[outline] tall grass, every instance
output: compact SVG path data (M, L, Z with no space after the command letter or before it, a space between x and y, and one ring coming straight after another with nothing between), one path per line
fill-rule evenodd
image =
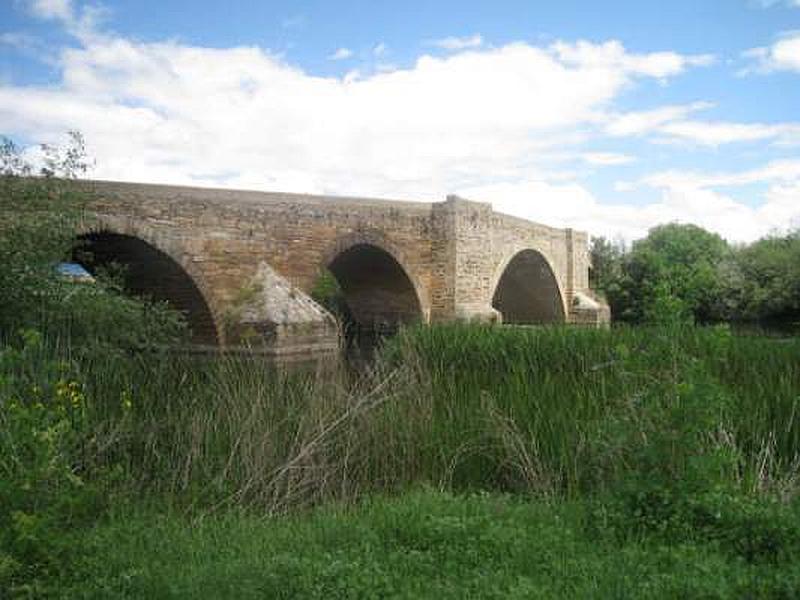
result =
M794 494L800 458L800 340L734 336L727 329L673 328L595 330L556 328L506 328L452 325L405 330L387 345L369 372L356 376L340 365L323 363L301 370L280 370L255 358L82 352L44 343L16 368L28 385L52 386L56 376L48 366L57 355L84 391L91 435L83 444L82 469L116 469L125 489L156 494L192 507L255 506L278 512L334 499L349 500L365 492L395 490L419 481L445 489L495 489L570 496L613 488L628 476L666 476L678 480L692 477L696 456L706 456L709 467L727 482L752 491L770 488Z
M645 434L646 421L653 416L646 399L656 394L667 405L681 405L681 396L694 395L696 404L717 404L718 411L706 425L724 430L740 455L739 477L759 487L777 477L794 474L800 454L800 425L797 414L800 405L800 340L736 336L724 328L622 328L609 331L554 328L538 329L499 329L455 325L417 330L400 338L393 349L398 363L414 356L431 395L437 449L448 447L451 456L460 448L465 449L453 477L459 483L535 485L546 491L577 491L596 481L591 469L597 469L603 445L611 443L612 429L625 419L631 437ZM468 440L484 439L470 454ZM625 469L625 464L604 466Z
M81 532L111 506L148 503L195 515L241 507L260 515L292 512L331 501L347 503L371 494L402 491L421 485L449 491L483 490L508 491L587 504L591 527L625 540L660 535L668 545L689 537L732 546L748 561L773 560L792 565L800 539L794 513L773 503L798 497L800 478L800 340L733 336L727 329L673 328L594 330L555 328L525 329L452 325L403 331L386 345L369 371L357 375L341 365L321 363L304 369L280 370L252 356L195 357L165 353L129 353L104 347L78 348L28 332L22 345L6 344L0 351L0 586L36 595L68 576L87 551Z
M252 356L193 357L170 353L132 354L107 348L77 348L28 332L24 344L0 348L0 587L22 596L55 596L88 556L104 562L106 551L92 549L87 527L103 515L124 523L126 511L154 507L205 517L207 513L264 515L292 512L331 501L348 504L359 498L423 486L453 491L511 491L558 500L572 500L586 511L583 535L615 547L646 540L658 547L679 547L687 540L712 548L727 548L748 565L774 564L776 575L797 564L800 535L795 509L784 501L800 497L800 340L733 336L727 329L672 328L593 330L554 328L507 328L454 325L404 330L385 347L370 370L358 375L340 365L323 363L300 370L280 370Z
M324 364L289 372L265 364L257 358L103 353L70 354L69 349L46 347L28 357L21 369L42 388L54 378L43 365L54 355L62 356L84 388L93 436L84 446L84 465L121 470L127 489L153 493L190 506L255 505L276 513L333 499L348 500L367 492L394 490L418 481L448 489L496 489L569 496L612 488L628 475L655 468L677 479L690 477L694 454L715 461L724 453L728 461L720 477L750 491L777 487L792 494L800 457L800 341L734 336L724 329L683 328L592 330L556 328L495 328L454 325L406 330L389 343L369 372L356 376L339 365Z

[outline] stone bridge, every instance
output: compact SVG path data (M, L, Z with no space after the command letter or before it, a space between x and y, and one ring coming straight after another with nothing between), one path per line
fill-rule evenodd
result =
M91 269L113 260L126 266L126 283L131 291L167 301L187 315L195 345L233 348L245 345L276 354L331 349L339 345L339 328L334 317L311 297L312 288L327 269L337 280L353 320L364 327L394 327L401 323L475 320L514 323L576 323L596 325L609 321L608 307L594 299L588 284L589 264L587 234L569 229L558 229L494 212L491 205L450 196L443 202L429 203L103 182L92 182L93 201L82 239L90 251L91 260L75 255Z

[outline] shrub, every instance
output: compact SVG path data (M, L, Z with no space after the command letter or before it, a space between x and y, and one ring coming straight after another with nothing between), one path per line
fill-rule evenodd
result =
M108 347L134 347L175 342L184 334L185 326L181 318L164 304L153 304L123 295L119 278L99 273L94 284L81 284L61 275L57 269L59 263L70 260L79 230L92 222L86 208L92 197L91 185L72 180L87 169L82 138L72 133L71 144L64 148L45 147L44 177L29 177L33 167L25 163L19 150L7 140L0 144L0 332L7 334L25 328L37 329L47 336L67 339L77 346L99 343Z
M0 350L0 587L15 593L44 594L49 580L54 577L65 577L81 555L81 546L73 531L98 516L105 500L96 475L90 479L85 476L87 466L82 459L93 434L88 421L88 400L83 386L68 363L42 358L42 337L34 331L27 331L23 334L24 344L21 348L5 347Z

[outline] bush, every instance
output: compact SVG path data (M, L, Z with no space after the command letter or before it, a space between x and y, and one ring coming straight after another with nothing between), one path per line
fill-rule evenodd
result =
M74 133L67 148L45 147L44 177L28 177L33 168L24 162L18 149L7 140L0 145L0 330L8 339L9 333L25 328L37 329L47 336L63 338L76 346L91 344L128 348L176 342L185 334L185 325L179 315L163 304L153 304L124 295L119 279L106 273L98 273L94 284L79 283L58 273L58 264L71 259L79 231L92 222L85 209L92 197L91 186L72 179L86 170L82 138Z
M117 404L115 420L97 419L98 414L109 415L108 406L98 411L91 401L84 370L87 363L101 358L106 362L126 355L129 351L180 341L185 330L182 319L165 305L156 305L125 296L116 278L99 273L94 283L78 283L58 273L57 264L70 259L78 231L90 221L84 209L91 196L90 187L71 180L86 169L81 136L73 134L68 148L44 147L44 165L39 177L31 177L33 170L21 157L19 150L7 140L0 144L0 591L37 597L48 593L48 581L67 575L82 555L81 528L101 516L109 496L105 485L115 470L101 446L114 444L105 427L117 427L125 421L125 403ZM105 390L95 387L96 397L109 404Z
M88 465L84 460L85 450L92 442L93 433L88 420L89 407L84 388L70 364L43 357L41 336L32 330L23 333L24 345L20 348L4 347L0 351L0 588L38 596L44 594L49 580L55 577L65 578L82 555L80 539L74 533L101 513L105 500L97 472L87 476Z
M639 323L663 322L662 316L678 313L702 323L725 321L761 322L796 329L800 314L800 230L783 235L770 235L746 246L730 247L718 236L693 225L668 224L652 228L645 239L636 241L629 250L599 237L592 240L592 285L607 296L615 320Z

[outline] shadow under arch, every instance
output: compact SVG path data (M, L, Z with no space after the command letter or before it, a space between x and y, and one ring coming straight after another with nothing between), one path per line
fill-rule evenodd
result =
M554 272L549 262L541 252L533 249L524 249L515 253L506 264L501 266L502 270L496 285L492 299L492 306L501 313L503 322L513 324L533 324L564 323L566 319L564 299Z
M347 311L346 317L362 331L383 332L392 332L402 325L423 320L423 310L416 287L404 268L393 253L376 244L366 241L356 241L342 248L333 256L326 259L326 266L339 285Z
M191 276L176 260L153 245L134 235L120 234L105 230L100 230L79 235L73 255L73 261L81 265L91 273L115 264L121 266L124 288L127 293L158 301L166 301L170 306L184 315L190 328L190 342L196 345L219 346L220 340L214 317L204 296Z

